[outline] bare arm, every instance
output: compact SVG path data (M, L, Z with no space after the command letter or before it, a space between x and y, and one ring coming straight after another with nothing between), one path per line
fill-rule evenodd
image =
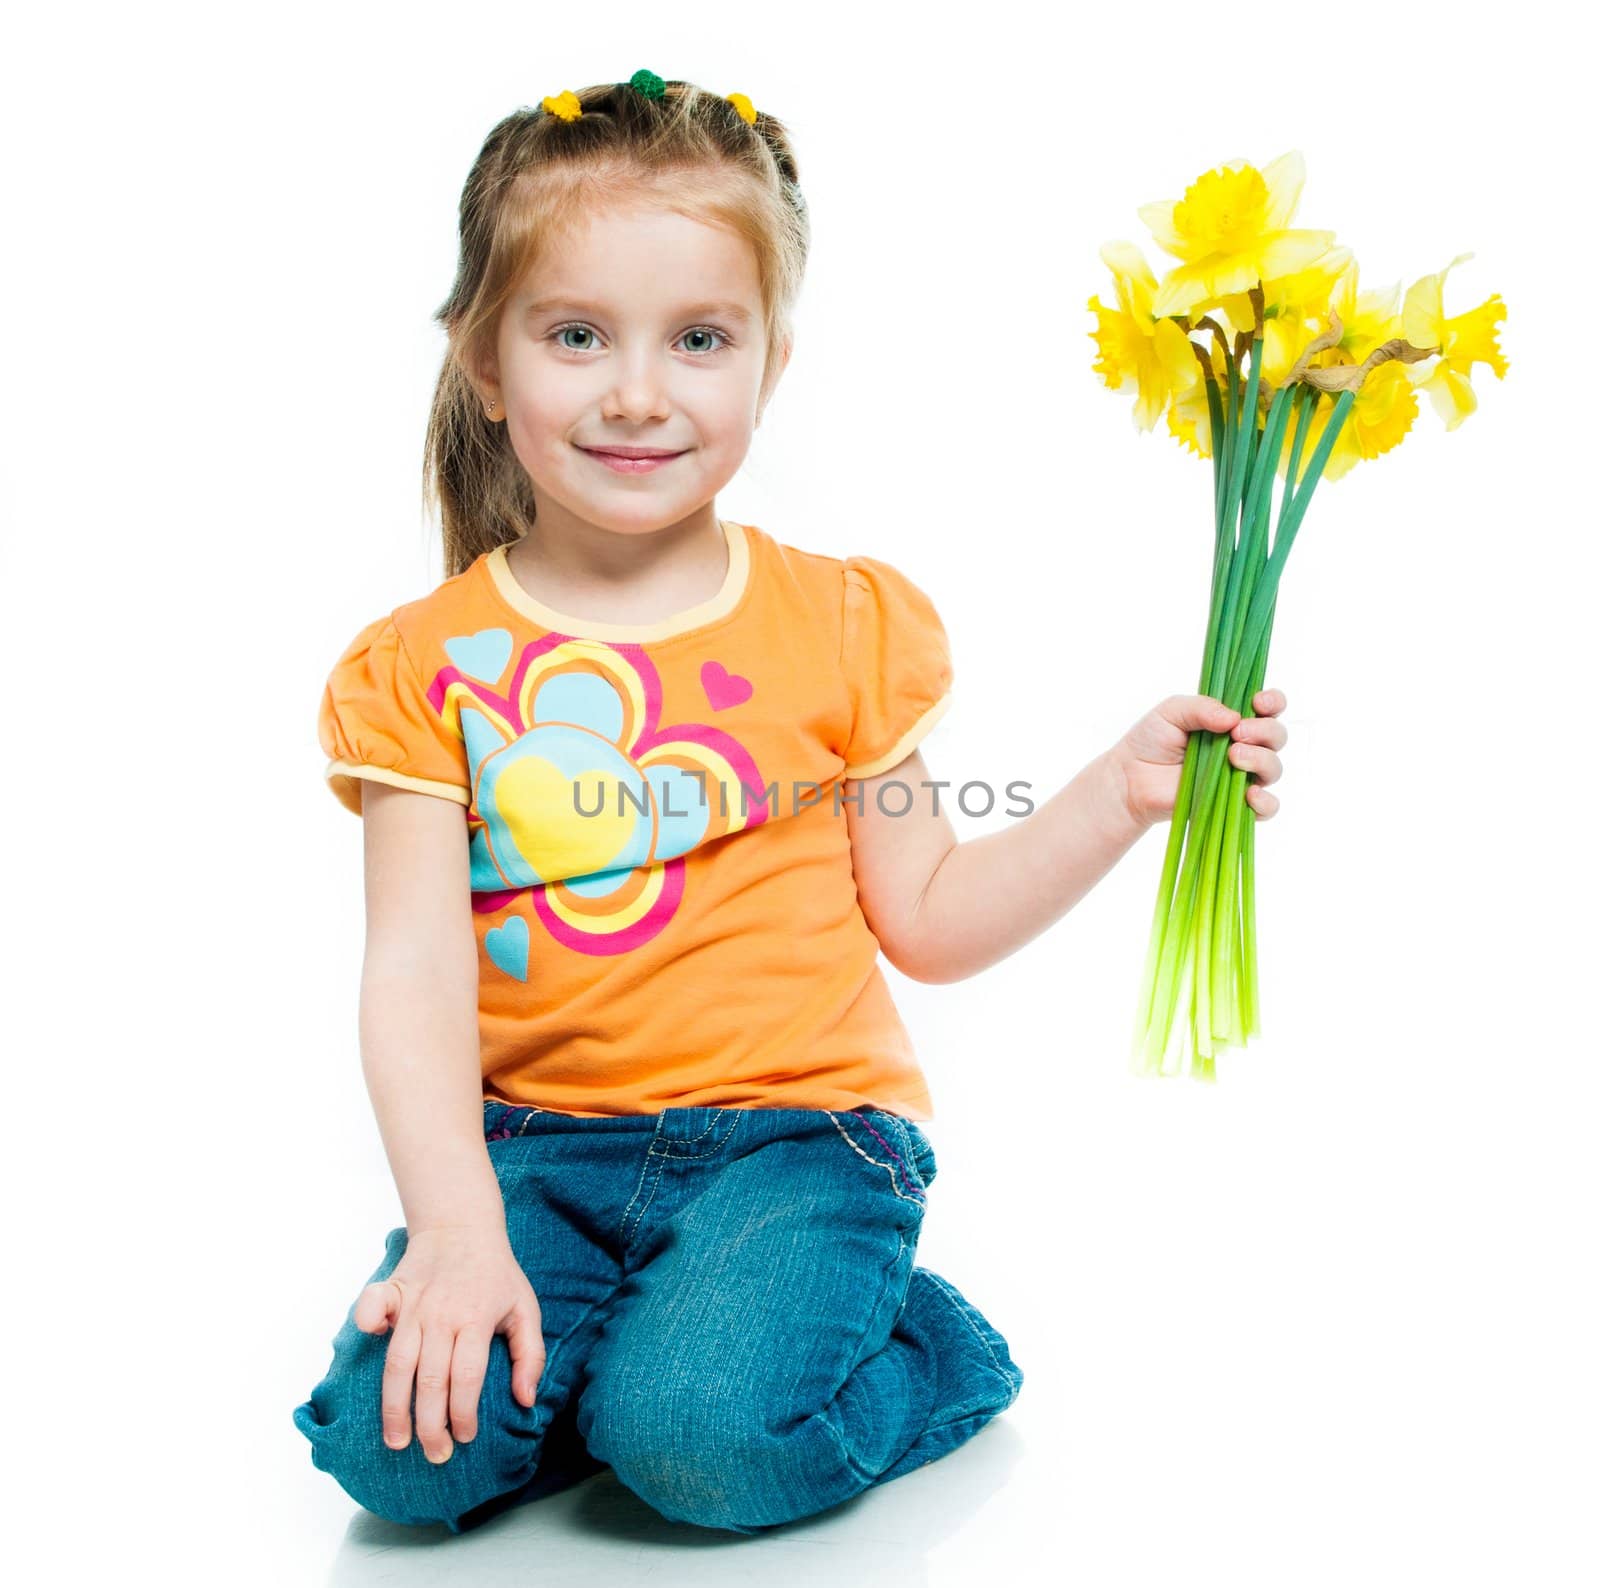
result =
M471 915L467 832L461 805L449 800L366 780L362 785L367 930L360 994L360 1039L364 1074L410 1234L445 1226L505 1226L504 1204L482 1131L482 1084L477 1017L477 955Z
M365 1078L404 1210L408 1239L405 1253L388 1277L365 1285L352 1312L357 1327L369 1333L393 1332L385 1357L379 1410L386 1444L400 1450L410 1442L415 1382L415 1433L429 1461L448 1461L456 1443L474 1440L493 1334L505 1334L512 1361L512 1389L523 1406L533 1406L546 1357L538 1299L510 1244L503 1199L482 1129L482 1084L477 1013L477 954L471 917L467 830L462 807L452 800L365 780L362 786L367 934L361 985L361 1047Z
M1106 754L1095 758L1050 799L1004 830L959 843L945 810L950 785L943 785L936 807L931 775L918 750L879 777L846 783L845 804L859 895L867 921L891 963L918 982L949 983L967 978L1009 956L1063 916L1109 871L1146 829L1126 804L1119 775ZM879 810L876 787L886 780L908 784L914 795L904 816ZM908 795L896 788L883 800L892 813L908 804Z

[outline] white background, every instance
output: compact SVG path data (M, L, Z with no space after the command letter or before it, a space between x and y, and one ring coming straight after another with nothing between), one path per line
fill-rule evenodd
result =
M319 1583L796 1581L1044 1584L1594 1583L1597 1574L1596 1043L1579 996L1593 969L1595 727L1591 85L1554 6L1521 4L1478 26L1419 5L1110 12L611 4L604 6L83 6L10 26L1 96L6 174L5 588L9 694L7 1290L11 1546L32 1580ZM643 67L749 96L792 129L816 231L793 363L721 511L804 548L891 560L934 596L954 643L957 705L923 747L936 777L1032 782L1041 802L1163 696L1195 688L1210 567L1210 472L1092 376L1087 297L1113 291L1098 247L1126 237L1168 269L1135 213L1225 161L1303 152L1309 173L1296 224L1335 229L1371 288L1444 268L1449 313L1502 293L1508 378L1474 371L1481 410L1449 435L1428 405L1402 448L1319 490L1286 572L1266 683L1288 694L1281 813L1257 832L1263 1036L1219 1060L1219 1084L1133 1078L1125 1056L1166 829L1148 837L1056 927L974 981L928 988L888 972L933 1087L939 1168L918 1260L954 1281L1006 1334L1027 1381L1016 1405L963 1449L838 1511L755 1541L668 1525L602 1478L462 1539L412 1534L357 1513L290 1423L400 1211L359 1073L360 829L323 786L314 710L331 661L358 626L438 581L437 538L418 507L423 425L443 342L431 318L455 270L455 200L484 134L508 109Z

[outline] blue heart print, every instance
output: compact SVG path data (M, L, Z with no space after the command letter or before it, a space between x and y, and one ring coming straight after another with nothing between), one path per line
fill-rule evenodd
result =
M513 641L510 632L503 628L490 628L465 636L454 637L444 642L444 651L460 671L490 683L497 681L503 673L511 655Z
M512 915L501 925L490 929L485 935L485 947L491 961L505 973L523 982L527 981L530 939L528 923L522 915Z

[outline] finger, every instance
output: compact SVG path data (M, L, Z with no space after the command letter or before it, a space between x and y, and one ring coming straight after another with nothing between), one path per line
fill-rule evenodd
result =
M492 1333L483 1334L463 1328L456 1336L450 1367L449 1402L449 1425L451 1434L457 1443L469 1443L476 1435L478 1410L485 1377Z
M1232 737L1237 741L1261 744L1275 750L1282 749L1287 742L1288 734L1285 725L1275 717L1248 717L1240 720L1232 731Z
M1229 759L1232 764L1255 774L1262 785L1276 781L1282 774L1282 763L1278 756L1263 746L1235 741L1229 745Z
M1286 697L1282 691L1274 689L1264 689L1255 695L1252 707L1259 716L1274 715L1282 712L1286 707Z
M1173 695L1162 704L1162 713L1173 723L1186 731L1205 730L1216 732L1227 732L1241 719L1239 714L1214 697L1202 695Z
M438 1464L448 1460L452 1450L452 1443L446 1424L450 1367L455 1337L454 1330L435 1324L423 1330L421 1351L416 1370L416 1398L415 1416L417 1437L429 1461Z
M1247 786L1246 798L1255 812L1258 820L1269 820L1278 810L1280 806L1278 798L1269 791L1258 785L1252 784Z
M546 1357L539 1320L531 1305L518 1305L506 1327L507 1342L513 1364L512 1381L515 1395L526 1406L533 1406Z
M353 1320L358 1328L367 1333L382 1334L390 1327L398 1313L401 1297L399 1286L389 1279L369 1283L358 1296L353 1312Z
M420 1331L410 1319L399 1322L388 1344L381 1390L381 1420L385 1444L394 1449L404 1449L412 1437L410 1416L412 1383L420 1345Z

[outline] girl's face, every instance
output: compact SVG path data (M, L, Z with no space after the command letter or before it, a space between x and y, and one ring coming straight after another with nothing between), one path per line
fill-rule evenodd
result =
M565 516L614 532L648 532L682 522L707 505L736 472L751 445L766 350L754 251L741 238L675 213L641 206L588 215L581 230L551 248L508 303L498 327L496 367L480 385L486 398L498 398L511 446L529 475L540 519ZM647 471L620 472L591 453L607 447L667 449L677 455Z

